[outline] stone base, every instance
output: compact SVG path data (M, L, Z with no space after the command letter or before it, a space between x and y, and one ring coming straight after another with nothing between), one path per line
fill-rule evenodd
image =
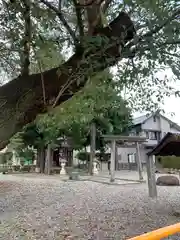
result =
M95 162L93 162L93 167L92 171L93 175L98 175L99 173L97 167L97 163Z
M180 184L179 179L175 176L169 175L166 175L158 177L157 182L156 180L156 185L163 186L179 186Z
M60 171L60 175L67 175L66 170L65 169L61 169Z
M79 180L79 173L77 172L71 172L71 173L69 177L70 180Z
M40 173L40 168L38 167L36 167L35 170L36 173Z
M97 169L93 170L93 175L98 175L99 173Z

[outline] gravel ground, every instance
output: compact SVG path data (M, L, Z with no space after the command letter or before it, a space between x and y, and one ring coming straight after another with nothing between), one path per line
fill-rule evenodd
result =
M108 240L115 239L122 240L157 228L175 223L180 222L180 189L177 187L159 187L158 190L159 195L158 200L152 200L148 199L147 184L139 184L112 186L88 181L84 182L63 182L53 179L25 179L12 177L13 181L8 178L0 181L0 239L7 240L15 239L22 240L31 239L56 240L71 239L86 240L90 239L95 240ZM180 235L169 238L170 239L180 239Z

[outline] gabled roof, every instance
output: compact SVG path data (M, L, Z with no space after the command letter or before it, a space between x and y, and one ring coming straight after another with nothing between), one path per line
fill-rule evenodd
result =
M156 146L153 150L148 153L149 157L150 155L161 156L172 156L170 155L180 156L180 134L176 133L172 133L168 132L164 137Z
M148 114L144 115L143 115L139 117L133 119L133 125L143 124L152 114L148 115L150 114L146 115Z
M133 125L136 125L143 124L150 118L154 116L161 116L159 117L163 118L171 124L171 126L175 128L180 131L180 126L174 122L169 119L158 112L154 112L156 113L147 114L133 119Z

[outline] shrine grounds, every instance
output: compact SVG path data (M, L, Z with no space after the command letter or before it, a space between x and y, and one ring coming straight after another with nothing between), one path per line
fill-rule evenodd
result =
M29 177L25 175L14 176L6 175L0 175L0 239L7 240L17 239L50 240L66 240L71 239L86 240L90 239L95 240L124 240L137 235L168 225L176 223L180 221L180 187L158 187L158 199L154 200L148 197L148 189L146 183L141 183L118 184L110 185L103 182L99 182L88 179L81 181L62 181L59 176L51 177L46 176L42 177L36 175ZM180 235L176 235L168 239L180 239Z

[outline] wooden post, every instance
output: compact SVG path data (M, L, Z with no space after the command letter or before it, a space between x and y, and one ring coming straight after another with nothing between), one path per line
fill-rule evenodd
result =
M91 136L90 151L90 157L89 168L89 172L92 176L93 172L92 173L93 166L93 162L95 158L96 142L96 127L95 123L92 123L91 126L91 134L90 138Z
M116 141L114 140L112 140L111 145L111 156L110 171L110 182L114 182L115 180L115 166L116 152Z
M157 191L156 182L155 171L154 158L155 160L154 156L149 156L147 160L147 165L146 163L147 169L148 184L149 196L149 197L154 198L158 197L157 196Z
M139 180L142 181L143 180L142 167L141 156L140 151L139 144L137 141L136 146L136 154L137 152L136 156L137 168L138 166Z

